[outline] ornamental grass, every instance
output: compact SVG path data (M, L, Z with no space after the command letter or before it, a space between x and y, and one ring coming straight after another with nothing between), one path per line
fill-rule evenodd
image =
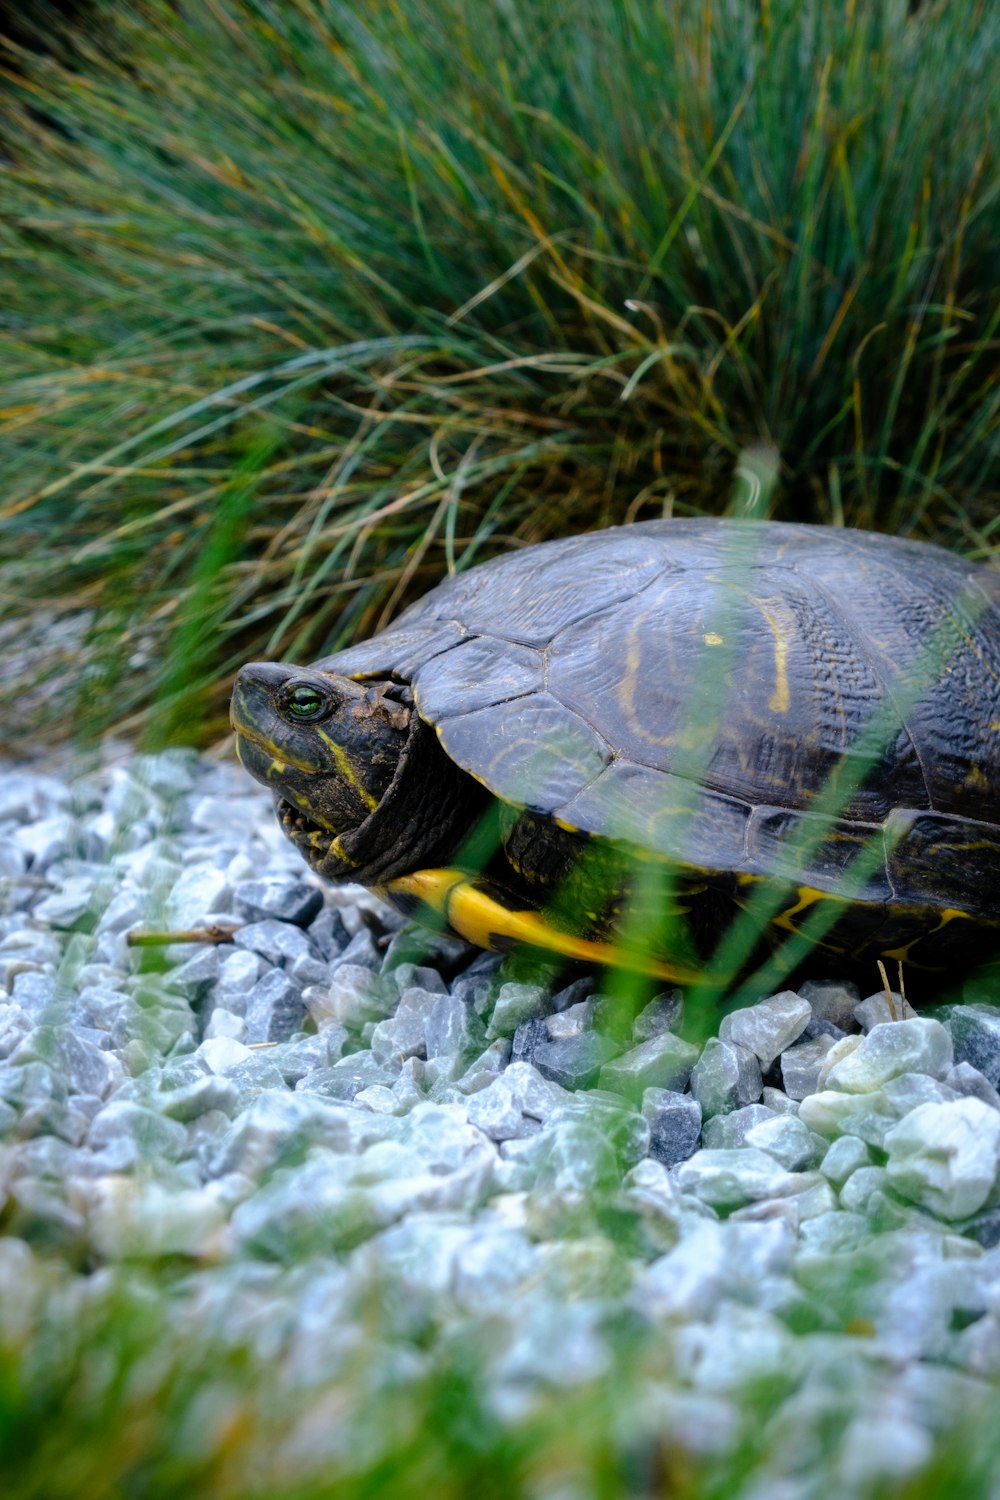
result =
M200 4L104 3L54 60L10 42L5 59L0 294L3 573L10 743L23 744L25 711L42 737L88 737L114 726L149 743L210 741L223 731L231 671L251 655L307 660L374 630L440 577L511 546L629 519L726 511L870 527L938 540L984 559L997 545L1000 456L998 153L1000 14L988 3L826 6L819 0L680 0L666 7L635 0L323 0L207 0Z

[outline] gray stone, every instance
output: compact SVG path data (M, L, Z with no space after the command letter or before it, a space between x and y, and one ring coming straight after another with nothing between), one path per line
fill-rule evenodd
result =
M383 970L383 978L387 978L395 985L400 996L411 988L416 988L426 993L441 995L448 993L448 987L441 975L437 970L411 962L405 962L399 964L387 972Z
M394 1138L399 1132L398 1122L340 1103L333 1103L307 1092L263 1092L237 1117L218 1146L210 1167L213 1177L237 1173L258 1182L278 1164L302 1162L309 1148L317 1145L346 1156L356 1155L374 1143Z
M995 1182L1000 1161L1000 1113L977 1098L963 1098L952 1102L922 1104L886 1133L885 1148L888 1153L887 1179L896 1191L943 1218L958 1219L970 1216L982 1209Z
M923 1103L943 1103L959 1098L960 1094L941 1081L924 1073L908 1072L888 1080L879 1091L900 1119Z
M821 1034L806 1042L802 1042L790 1048L781 1055L780 1064L784 1089L790 1099L800 1101L816 1091L820 1071L827 1055L834 1043L834 1038Z
M38 823L55 812L66 807L70 799L69 789L58 777L39 772L5 766L3 775L0 779L0 822Z
M979 1098L1000 1111L1000 1095L982 1072L966 1060L954 1065L945 1077L944 1083L957 1094Z
M49 1063L39 1060L27 1060L17 1065L6 1063L0 1067L0 1098L18 1106L26 1106L41 1099L53 1098L62 1101L66 1099L66 1089Z
M768 1108L777 1113L798 1114L799 1101L792 1099L781 1089L769 1085L765 1085L762 1092L762 1103Z
M69 1093L105 1095L112 1086L122 1080L123 1070L115 1057L66 1028L40 1026L28 1033L14 1050L10 1061L15 1064L40 1060L58 1072L63 1088Z
M151 976L143 976L133 993L119 1012L112 1026L111 1034L116 1046L123 1048L129 1041L138 1041L151 1053L163 1055L187 1032L191 1032L195 1025L194 1015L186 999L157 986Z
M1000 1089L1000 1009L982 1004L974 1003L948 1008L943 1014L954 1045L955 1063L969 1063L983 1075L994 1089Z
M41 1021L52 1006L57 1003L59 996L55 977L49 974L26 970L22 970L14 976L11 997L16 1004L36 1021Z
M473 1057L482 1052L486 1045L486 1033L481 1021L472 1007L455 996L446 992L437 996L430 1010L423 1018L426 1055L428 1059L443 1057L454 1059L456 1063L455 1073Z
M637 1043L648 1041L666 1031L674 1031L680 1026L683 1015L683 996L681 990L675 988L658 994L636 1015L632 1029L633 1040Z
M851 1173L840 1188L840 1201L844 1210L854 1213L864 1213L873 1195L883 1193L889 1179L885 1168L877 1165L861 1166Z
M683 1089L699 1056L699 1048L665 1030L603 1065L600 1074L600 1086L638 1101L646 1089L678 1090Z
M230 1116L235 1112L240 1098L239 1090L231 1080L212 1074L203 1073L198 1077L173 1087L161 1089L154 1102L161 1112L173 1119L187 1123L210 1111L218 1111Z
M452 1260L450 1282L452 1292L460 1306L474 1315L479 1315L483 1308L495 1307L502 1312L512 1296L517 1296L538 1272L536 1247L522 1231L514 1228L487 1226L471 1238L464 1238Z
M85 1242L86 1225L82 1214L68 1204L60 1187L51 1182L25 1177L12 1184L5 1216L5 1232L47 1251L78 1252Z
M311 987L304 994L309 1013L320 1031L332 1025L344 1025L351 1029L358 1029L367 1022L384 1019L395 1011L397 1002L395 994L390 998L387 988L369 968L345 961L338 964L328 985Z
M217 1002L229 1009L236 1009L231 1000L233 994L244 997L238 1013L242 1014L245 1010L245 998L256 982L261 972L261 960L255 952L239 949L226 957L219 966L217 998Z
M594 989L594 982L592 978L585 976L570 983L551 997L547 1003L547 1008L553 1012L562 1012L592 997Z
M241 883L233 893L235 908L252 923L272 918L301 927L308 927L323 907L323 894L317 887L298 880L258 880Z
M8 1163L8 1168L12 1180L25 1176L40 1179L51 1179L61 1182L70 1176L78 1156L78 1151L64 1140L50 1135L19 1142L11 1148Z
M36 875L42 874L57 861L72 853L78 836L76 821L66 814L56 814L15 830L11 837L13 843L27 859L31 872Z
M291 976L300 987L304 988L310 985L329 983L330 971L328 963L307 953L299 956L286 965L288 971Z
M700 1104L705 1118L756 1102L760 1099L763 1086L759 1062L751 1051L739 1045L724 1042L717 1038L710 1038L706 1043L701 1056L691 1072L690 1083L691 1092Z
M605 1064L617 1051L615 1042L598 1031L590 1031L559 1041L544 1041L535 1046L532 1062L542 1076L568 1089L586 1088L595 1083Z
M555 1122L565 1119L583 1120L598 1129L611 1146L623 1170L633 1167L648 1153L650 1138L650 1127L643 1115L616 1093L595 1089L579 1093L561 1093L548 1119Z
M183 930L203 925L216 912L222 911L231 894L224 872L208 864L190 865L180 873L167 900L166 919L169 927Z
M512 1037L520 1024L524 1021L542 1015L547 997L544 987L537 985L509 982L502 985L496 999L487 1029L487 1036L490 1041L501 1036Z
M1000 1245L1000 1209L995 1208L985 1210L955 1225L962 1233L988 1250Z
M376 945L374 933L363 923L353 934L347 944L337 956L332 966L335 974L342 966L366 968L374 972L380 971L383 963L389 961L389 952L383 953ZM340 913L341 919L346 924L352 913L349 908L342 908ZM392 986L386 985L387 992Z
M810 980L802 983L799 990L800 997L808 1002L814 1018L832 1023L842 1032L852 1032L856 1026L854 1011L861 999L856 984L837 981Z
M259 955L268 963L274 965L284 964L290 966L293 962L311 956L308 937L300 928L273 918L269 918L239 928L233 935L233 941L238 948L251 951Z
M689 1158L700 1145L702 1112L697 1100L688 1095L662 1088L648 1088L642 1097L642 1113L650 1127L649 1154L667 1167Z
M469 1097L467 1109L469 1121L493 1140L505 1140L517 1138L533 1133L533 1122L545 1121L564 1096L563 1091L555 1084L547 1080L533 1065L523 1062L510 1064L505 1072L484 1088Z
M748 1147L729 1150L700 1150L676 1168L678 1184L683 1191L692 1193L714 1208L724 1210L762 1199L776 1198L797 1192L809 1184L802 1174L788 1172L768 1153Z
M296 1041L290 1041L274 1049L272 1057L286 1083L293 1087L311 1074L339 1061L348 1038L346 1028L329 1028L322 1033L306 1036Z
M340 956L351 941L339 913L330 906L323 906L320 913L309 923L309 946L322 962L328 963Z
M224 1076L238 1091L241 1103L245 1104L263 1094L269 1094L279 1091L284 1092L286 1088L284 1077L277 1063L268 1051L248 1051L243 1059L225 1067Z
M906 1001L898 994L894 992L889 996L882 990L868 997L857 1005L854 1010L855 1019L863 1031L867 1032L877 1025L914 1019L916 1014Z
M532 1144L531 1152L535 1166L535 1187L547 1194L556 1194L563 1198L572 1197L578 1205L595 1193L606 1192L619 1183L619 1169L615 1153L599 1129L582 1119L563 1119L551 1123Z
M842 1187L852 1173L871 1164L871 1155L868 1147L860 1138L849 1135L842 1135L833 1141L826 1151L820 1163L820 1171L838 1188Z
M213 945L205 945L185 962L173 969L166 977L165 982L168 988L175 990L192 999L199 999L206 995L219 978L219 962L217 950Z
M95 882L89 877L68 877L62 881L58 890L35 904L33 911L34 919L46 923L57 929L70 930L90 914L93 926L93 907L98 904L95 894Z
M512 1049L510 1040L506 1038L498 1038L470 1063L465 1073L458 1079L457 1086L463 1093L474 1093L486 1087L501 1073L511 1060Z
M545 1032L551 1040L562 1040L578 1036L593 1024L594 1014L594 1004L589 998L574 1003L562 1011L553 1013L545 1017L542 1024ZM538 1023L524 1022L525 1027Z
M360 1091L373 1085L392 1085L399 1073L399 1066L390 1062L380 1063L368 1049L341 1058L331 1066L313 1071L304 1076L296 1086L296 1091L319 1094L331 1100L350 1101Z
M137 1103L123 1100L112 1100L94 1119L90 1126L88 1144L92 1150L101 1152L107 1170L124 1171L143 1163L153 1163L160 1159L177 1160L185 1153L188 1137L181 1124Z
M755 1126L774 1118L771 1111L761 1103L741 1107L726 1114L715 1115L705 1122L703 1132L703 1146L713 1149L734 1149L746 1145L748 1132Z
M783 991L752 1006L730 1012L722 1018L718 1035L722 1041L738 1044L753 1052L765 1070L801 1033L812 1017L809 1002L790 991Z
M401 1065L406 1058L425 1056L425 1018L419 1014L398 1014L374 1025L370 1041L370 1049L376 1062Z
M286 1041L301 1026L306 1014L301 990L288 976L279 970L271 970L258 981L247 997L246 1024L246 1037L248 1042L253 1043Z
M28 858L26 853L4 834L0 832L0 878L11 883L12 888L21 885L25 898L29 897L29 890L22 880L28 868ZM24 904L28 905L28 898Z
M547 1024L547 1018L532 1017L520 1023L513 1035L511 1057L516 1061L532 1061L538 1043L549 1041L553 1039ZM566 1036L575 1038L580 1035L583 1027L566 1031Z
M952 1066L952 1040L946 1028L938 1021L928 1018L875 1024L849 1055L845 1056L830 1069L825 1080L827 1088L854 1093L876 1091L890 1079L904 1073L925 1073L936 1078L943 1078Z

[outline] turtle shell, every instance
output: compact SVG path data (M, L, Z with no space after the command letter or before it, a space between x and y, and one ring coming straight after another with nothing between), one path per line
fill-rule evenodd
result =
M923 543L863 532L790 524L693 519L636 524L529 547L471 569L434 589L377 637L315 664L356 678L393 677L411 683L420 716L433 725L448 755L498 798L582 833L619 840L698 872L786 878L827 893L844 893L845 872L853 867L852 899L956 910L1000 921L1000 598L1000 575Z

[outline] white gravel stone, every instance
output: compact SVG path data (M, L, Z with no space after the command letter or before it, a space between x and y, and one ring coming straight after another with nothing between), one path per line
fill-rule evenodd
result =
M879 1024L893 1023L916 1018L916 1013L909 1004L897 993L893 992L890 998L884 991L879 991L863 1000L855 1007L854 1014L857 1022L866 1033Z
M231 895L224 872L208 865L198 864L188 867L180 873L168 897L166 914L168 926L178 929L189 929L203 924L216 912L224 910Z
M870 1165L872 1160L870 1151L866 1143L857 1137L849 1135L841 1135L829 1145L820 1163L820 1171L839 1189L853 1172Z
M995 1183L1000 1162L1000 1113L976 1097L938 1104L924 1104L915 1109L886 1134L885 1145L888 1156L887 1178L895 1190L946 1220L956 1220L976 1213L985 1203Z
M719 1036L723 1041L736 1043L753 1051L765 1071L783 1051L796 1040L813 1015L809 1002L790 991L784 991L751 1006L728 1013L722 1019L719 1029Z
M639 1277L636 1290L642 1306L648 1301L661 1316L701 1319L711 1317L723 1299L746 1299L763 1278L789 1272L794 1258L794 1234L786 1223L779 1221L752 1224L699 1220L673 1249L652 1263Z
M702 1149L676 1168L677 1181L682 1190L693 1193L704 1202L717 1209L731 1209L762 1198L778 1197L797 1192L811 1184L801 1174L789 1172L768 1152L749 1147L739 1149Z
M826 1075L826 1088L861 1094L877 1090L890 1079L909 1072L925 1073L935 1078L943 1078L952 1066L953 1054L951 1036L941 1023L931 1018L916 1018L909 1020L876 1024L849 1054L843 1057Z
M539 985L514 983L507 983L501 986L495 1002L487 1029L487 1038L491 1040L501 1037L512 1037L518 1026L524 1021L543 1014L546 997L544 989Z
M813 1131L830 1140L842 1134L857 1135L869 1145L881 1147L887 1132L896 1121L896 1113L881 1091L860 1095L846 1093L836 1090L828 1090L809 1095L800 1102L799 1118Z
M808 980L801 984L799 991L800 997L808 1002L815 1019L828 1021L843 1031L851 1031L856 1023L854 1011L861 999L857 987L851 983Z
M840 1062L852 1054L861 1044L863 1037L859 1034L851 1034L838 1039L831 1037L831 1044L820 1063L816 1078L815 1091L820 1092L833 1085L828 1085L829 1074Z
M747 1145L767 1152L790 1172L800 1172L816 1166L824 1154L825 1142L813 1133L798 1116L786 1114L767 1119L751 1126L745 1137Z
M717 1038L710 1038L706 1043L701 1056L691 1072L690 1085L692 1095L697 1099L706 1118L757 1102L761 1097L762 1079L759 1062L753 1052L738 1044L725 1042Z
M468 1104L468 1119L493 1140L502 1140L516 1138L533 1133L533 1122L545 1121L567 1093L560 1086L543 1077L532 1065L524 1062L514 1062L502 1074L485 1088L470 1096Z
M817 1091L820 1071L826 1056L834 1044L834 1039L828 1035L820 1034L804 1042L800 1042L786 1050L781 1056L780 1065L785 1091L792 1100L800 1101Z
M5 899L0 922L0 1281L30 1290L35 1262L67 1254L100 1279L102 1261L183 1256L188 1265L169 1285L184 1316L198 1299L278 1361L292 1401L301 1378L307 1415L322 1381L364 1351L360 1400L424 1377L444 1335L481 1349L482 1398L494 1414L526 1419L559 1388L612 1375L625 1346L633 1371L624 1435L637 1455L667 1451L727 1459L744 1433L748 1382L773 1381L766 1473L740 1478L740 1500L816 1500L802 1476L849 1494L922 1476L920 1459L876 1454L860 1419L903 1422L912 1454L945 1412L972 1413L975 1392L1000 1371L1000 1042L1000 1006L966 1005L943 1012L957 1059L927 1016L890 1023L882 994L861 1003L850 986L816 980L732 1014L702 1052L690 1082L655 1070L694 1055L677 1034L682 995L661 994L633 1021L586 976L553 995L543 985L503 982L502 961L432 937L414 962L414 940L368 891L331 887L317 916L318 890L276 825L269 799L238 770L167 755L44 797L24 783L5 822L0 775L0 865ZM132 926L162 924L169 894L186 922L255 916L233 943L166 949L167 975L140 973L123 936ZM275 1022L275 999L300 993L296 1039L249 1049L243 1040ZM323 1414L318 1426L340 1462L356 1430ZM80 913L96 934L60 927ZM619 1094L592 1087L600 1066ZM543 1074L540 1061L576 1088L571 1093ZM874 1331L843 1331L854 1313Z

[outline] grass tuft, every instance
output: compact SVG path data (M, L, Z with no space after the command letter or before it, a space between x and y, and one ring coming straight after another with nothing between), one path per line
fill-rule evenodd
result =
M630 0L397 1L224 0L188 7L143 0L101 9L112 47L76 36L66 65L9 47L0 259L0 442L4 471L0 541L11 617L30 604L34 629L7 627L13 693L31 700L50 733L147 730L151 740L203 740L223 729L226 678L248 655L308 659L375 629L436 579L502 548L625 519L735 509L931 536L983 557L996 545L1000 466L998 155L1000 15L986 3L828 7L817 0L686 0L656 8Z

